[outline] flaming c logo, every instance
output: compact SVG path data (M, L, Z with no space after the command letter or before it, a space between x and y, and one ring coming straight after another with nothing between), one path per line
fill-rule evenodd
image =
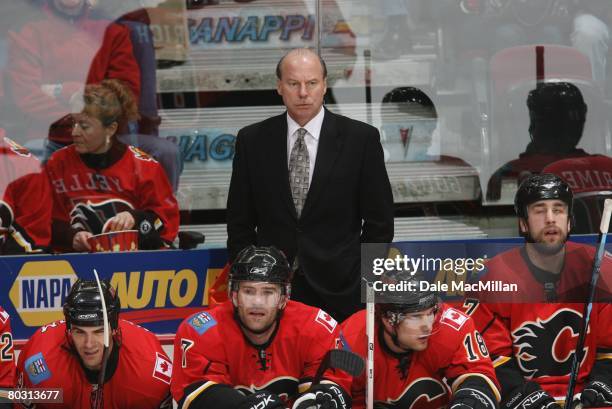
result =
M562 376L570 373L572 360L575 352L574 350L579 333L582 315L572 309L564 308L557 311L546 320L526 321L518 328L512 332L515 347L518 347L517 356L519 366L525 375L529 378L547 376ZM584 347L585 359L589 348Z

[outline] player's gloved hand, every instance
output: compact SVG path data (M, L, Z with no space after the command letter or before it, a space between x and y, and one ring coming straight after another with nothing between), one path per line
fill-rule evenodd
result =
M292 409L308 409L312 408L321 409L346 409L351 407L352 402L348 394L344 392L342 388L335 384L319 384L312 387L295 401Z
M393 404L379 402L375 402L373 405L373 409L391 409L395 407L395 405Z
M452 409L497 409L498 407L497 402L495 402L486 394L474 388L464 388L458 390L454 395L453 399L447 408Z
M581 394L580 402L584 408L612 406L612 389L611 385L601 380L593 380L586 384Z
M249 395L245 398L247 399L239 405L238 409L287 409L285 404L278 395L263 391L255 394Z
M535 382L528 382L524 385L515 389L508 394L502 402L501 408L506 409L562 409L551 396L541 389L539 385Z

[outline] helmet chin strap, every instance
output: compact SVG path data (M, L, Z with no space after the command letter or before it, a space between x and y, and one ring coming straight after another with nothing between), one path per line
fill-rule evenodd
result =
M391 337L393 344L404 352L410 352L413 350L412 349L405 346L400 343L399 340L397 332L397 326L400 324L396 323L392 325L393 330L392 332L387 329L385 325L381 325L382 330ZM387 342L384 340L384 336L380 335L383 337L383 342Z

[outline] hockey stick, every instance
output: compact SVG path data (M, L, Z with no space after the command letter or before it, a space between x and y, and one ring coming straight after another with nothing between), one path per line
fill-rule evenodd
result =
M364 361L360 356L347 350L333 349L327 352L321 362L311 383L311 387L319 384L322 379L324 373L329 369L339 369L344 371L353 376L358 376L364 371Z
M295 400L302 396L307 395L310 390L315 386L320 384L324 373L329 369L340 369L355 377L360 375L364 369L364 361L360 356L347 350L332 349L326 352L326 353L318 367L309 389L302 394L298 394L290 400ZM314 406L308 401L299 403L298 408L310 408Z
M374 291L372 283L368 282L366 284L366 319L367 349L367 368L366 391L366 409L373 409L374 369L374 330L375 312Z
M102 305L104 338L104 348L100 371L99 372L97 389L94 398L92 409L100 409L103 405L103 389L107 362L110 351L110 334L108 320L107 309L102 288L97 271L93 270L100 295Z
M600 226L600 231L598 240L599 242L593 266L592 274L589 289L589 295L584 307L583 316L576 349L574 353L566 397L565 402L565 409L569 409L572 403L574 391L578 373L578 370L583 358L583 350L590 320L590 315L596 288L597 281L599 276L601 263L604 255L607 236L609 228L610 220L612 213L612 199L605 199Z

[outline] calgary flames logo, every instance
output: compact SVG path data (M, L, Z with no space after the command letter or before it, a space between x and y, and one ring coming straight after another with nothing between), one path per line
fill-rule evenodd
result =
M520 368L528 378L547 376L563 376L569 374L581 323L582 315L571 309L565 308L557 311L546 320L537 319L536 322L525 322L518 328L512 332L514 344L517 349L516 355ZM584 358L587 356L588 348L584 348Z
M94 234L98 234L102 233L105 222L109 219L121 212L133 209L132 205L126 201L118 199L111 199L97 203L93 203L89 201L85 202L79 203L73 208L70 214L71 220L71 225L75 228L82 228Z
M443 384L432 378L418 378L409 385L398 400L391 402L395 407L411 409L432 409L445 408L447 403L447 390Z
M148 154L136 147L130 145L129 148L137 159L141 160L148 161L156 162L155 159Z

